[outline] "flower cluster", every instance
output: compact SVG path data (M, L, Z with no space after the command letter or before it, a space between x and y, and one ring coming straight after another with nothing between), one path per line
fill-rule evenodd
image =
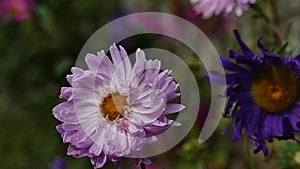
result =
M255 153L262 149L265 156L269 153L265 143L267 141L271 142L275 139L283 140L292 139L296 140L295 133L300 131L300 100L299 96L300 74L300 55L294 58L290 56L285 56L281 57L276 53L269 50L261 44L261 39L258 40L258 46L262 53L257 55L252 52L241 39L239 33L235 31L235 35L243 53L243 54L234 51L230 51L229 59L223 56L220 59L224 67L228 72L226 74L227 88L226 95L228 98L228 102L226 106L224 116L232 119L236 125L233 133L232 140L235 141L241 138L243 130L248 134L256 147ZM219 75L210 80L216 81Z
M234 10L237 16L241 16L243 12L249 8L249 4L253 4L257 1L255 0L190 0L192 4L194 9L198 14L202 14L203 19L207 19L213 16L214 15L219 15L222 13L229 13L233 11Z
M178 123L166 118L166 115L181 111L184 107L183 105L169 102L180 96L179 89L179 85L172 79L170 70L160 71L160 61L156 60L146 60L144 52L138 48L136 55L136 63L132 66L125 50L121 46L119 50L114 44L110 49L111 61L107 55L102 51L95 54L87 54L85 59L88 66L88 70L84 70L76 67L71 68L72 74L66 77L71 87L62 87L60 97L68 100L59 104L53 110L53 115L62 123L56 127L63 139L64 143L69 143L68 154L77 157L89 157L95 168L101 168L108 159L116 163L123 157L130 157L139 158L139 154L144 144L153 142L157 139L155 136L163 132L172 126L179 125Z
M11 20L17 22L21 22L25 21L30 17L30 13L33 7L33 5L32 1L28 0L1 0L0 3L0 17L1 17L6 20Z

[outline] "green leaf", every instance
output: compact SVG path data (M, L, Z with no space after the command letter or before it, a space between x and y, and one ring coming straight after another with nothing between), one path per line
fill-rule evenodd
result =
M287 48L288 44L288 42L284 42L286 43L280 47L276 52L277 54L281 56L285 55L285 52Z

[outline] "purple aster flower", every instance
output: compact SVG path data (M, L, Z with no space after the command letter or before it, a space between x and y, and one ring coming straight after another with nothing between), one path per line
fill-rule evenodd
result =
M163 132L172 126L180 124L166 118L165 115L181 111L184 107L183 105L169 102L180 96L179 85L172 79L170 70L160 71L160 61L156 60L146 60L144 52L139 49L136 52L136 63L132 66L125 50L120 45L120 50L114 45L110 47L110 53L112 60L102 51L95 54L87 54L85 59L89 70L85 70L75 67L71 69L72 74L66 77L71 87L62 87L60 97L68 100L59 104L53 110L53 115L63 124L57 125L57 131L61 134L64 143L69 143L68 154L77 157L89 157L95 168L101 168L109 158L112 162L118 163L121 157L129 157L140 158L139 153L145 143L153 143L156 139L155 136ZM139 163L143 161L138 159Z
M207 19L213 16L214 15L219 15L222 13L229 13L233 11L234 10L237 16L241 16L243 12L244 11L248 9L249 5L249 4L253 4L257 1L255 0L190 0L193 6L196 13L201 14L204 19Z
M30 13L33 7L33 2L30 0L1 0L0 3L0 17L1 17L6 20L12 20L16 22L22 22L26 20L30 17Z
M65 160L61 157L56 157L54 161L53 162L49 164L49 169L66 169L66 167Z
M227 88L226 95L228 98L228 102L226 106L224 116L231 119L236 125L233 132L232 140L235 141L241 138L243 129L248 134L256 147L254 154L263 149L264 156L267 156L268 152L265 142L271 142L275 139L284 140L291 139L295 140L295 133L300 131L300 101L299 94L300 72L300 55L294 58L289 56L285 56L281 57L276 53L269 50L261 44L261 39L258 40L258 46L261 51L259 55L253 53L242 41L238 32L234 32L243 54L231 50L229 54L230 60L222 55L220 59L224 67L228 72L226 74ZM210 78L212 83L218 83L218 74Z

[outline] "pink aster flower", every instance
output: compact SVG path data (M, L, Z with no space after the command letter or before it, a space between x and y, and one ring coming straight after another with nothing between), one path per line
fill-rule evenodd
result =
M241 16L243 12L243 11L247 10L250 4L253 4L257 1L255 0L190 0L193 6L194 6L194 10L199 14L202 14L203 19L207 19L213 16L214 15L219 15L222 13L229 13L233 11L235 11L235 12L237 16Z
M179 85L172 79L170 70L160 71L160 61L156 60L146 60L144 52L139 49L136 52L136 61L134 65L130 63L129 58L125 50L120 45L120 50L114 45L110 47L110 53L112 60L102 51L95 54L87 54L85 60L89 70L85 70L75 67L71 69L72 74L66 77L71 87L62 87L60 97L68 100L56 106L53 110L53 115L63 124L57 125L57 131L61 134L64 143L69 143L68 154L77 157L89 157L95 168L101 168L108 159L116 163L123 157L129 157L140 158L139 154L144 144L153 142L157 139L155 136L165 131L170 127L179 124L171 120L167 119L165 115L181 111L184 107L183 105L169 102L179 96L178 90ZM143 160L138 160L139 164Z
M30 12L32 9L32 1L28 0L1 0L0 3L0 17L6 20L12 20L16 22L22 22L26 20L30 17Z

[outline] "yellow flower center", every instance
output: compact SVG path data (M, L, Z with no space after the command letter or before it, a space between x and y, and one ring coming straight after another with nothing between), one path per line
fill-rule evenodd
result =
M252 82L252 96L256 104L262 109L270 113L279 113L284 111L291 107L295 102L298 96L298 92L299 86L298 82L295 76L292 72L281 66L267 66L261 70L256 76Z
M112 94L108 94L101 102L99 107L103 117L106 118L107 118L111 121L112 121L119 117L123 117L122 113L123 111L123 107L126 105L127 101L127 97L125 96L123 96L118 93L110 93Z

